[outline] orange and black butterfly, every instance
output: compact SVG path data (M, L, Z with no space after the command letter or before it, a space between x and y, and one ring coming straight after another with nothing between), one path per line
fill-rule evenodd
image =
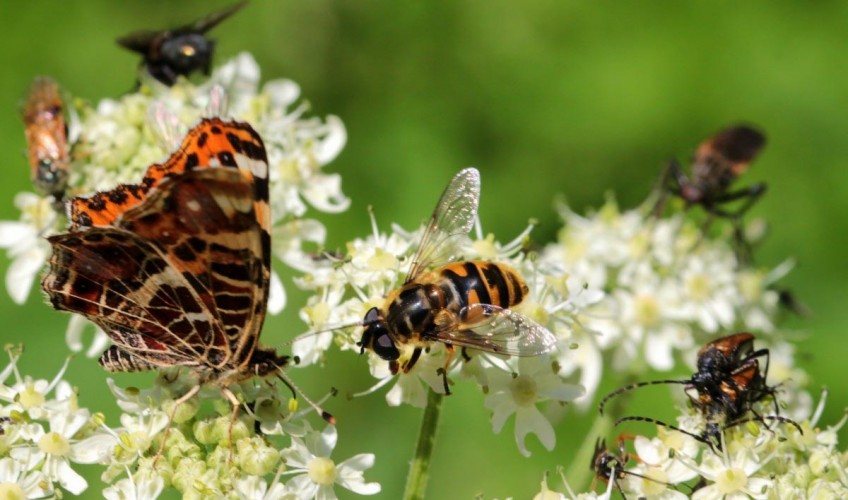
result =
M522 356L534 356L553 350L556 337L547 329L512 309L528 296L529 290L523 279L515 269L502 263L475 260L457 261L461 245L476 220L480 191L480 176L476 169L468 168L459 172L446 187L426 227L403 285L389 294L381 307L374 307L368 311L361 325L365 327L359 344L363 350L371 349L381 358L390 362L392 373L402 370L407 373L415 364L423 351L431 342L442 342L448 349L448 355L442 372L446 394L450 394L446 372L452 358L454 346L476 349L499 354ZM412 349L411 355L405 358L402 351L407 347Z
M64 105L58 84L49 77L38 77L33 82L29 90L22 110L30 167L31 181L42 193L53 196L58 200L62 199L67 185L70 162L67 125L65 120Z
M188 133L179 149L166 162L150 166L140 184L120 185L110 191L73 199L68 202L71 225L67 232L47 238L53 251L42 286L54 308L82 315L104 330L113 343L98 360L105 370L116 372L142 371L184 366L196 375L199 382L179 402L191 397L205 384L218 386L232 403L234 413L241 404L228 387L254 377L276 376L289 383L281 371L290 359L258 344L266 314L271 272L271 251L268 162L262 139L249 124L212 118L203 120ZM333 417L318 409L329 422Z
M166 85L172 86L180 75L186 77L199 70L208 76L210 72L216 42L206 37L206 33L246 5L245 0L208 15L194 22L168 30L144 30L131 33L116 40L120 46L143 55L142 66L153 78Z

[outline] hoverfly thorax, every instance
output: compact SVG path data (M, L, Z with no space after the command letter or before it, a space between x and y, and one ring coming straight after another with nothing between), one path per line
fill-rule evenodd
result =
M400 353L391 336L387 325L378 308L373 307L367 313L363 323L364 329L359 345L363 354L366 349L371 349L382 359L388 361L395 361L400 357Z

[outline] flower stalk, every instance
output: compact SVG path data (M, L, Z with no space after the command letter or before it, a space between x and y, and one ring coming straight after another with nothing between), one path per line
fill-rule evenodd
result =
M429 469L439 423L444 395L430 389L420 429L414 456L410 468L403 496L403 500L419 500L424 498L429 473Z

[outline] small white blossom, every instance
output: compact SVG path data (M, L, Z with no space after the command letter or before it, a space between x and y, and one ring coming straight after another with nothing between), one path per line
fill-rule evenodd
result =
M286 484L287 488L299 498L336 499L333 487L336 484L357 494L364 495L373 495L382 491L378 482L365 483L364 471L374 465L374 454L360 454L337 464L329 457L337 442L337 432L334 426L329 425L321 432L311 432L302 439L293 436L291 447L283 450L282 454L286 462L287 470L284 475L294 475Z
M536 405L544 401L552 401L567 402L583 395L586 391L580 386L565 382L553 369L546 355L530 358L519 358L515 373L498 372L490 373L489 378L490 382L489 393L484 404L493 412L492 421L494 433L500 432L509 417L515 413L515 438L520 451L525 457L530 455L525 444L526 434L535 434L546 449L550 451L555 447L555 435L552 425L539 410Z

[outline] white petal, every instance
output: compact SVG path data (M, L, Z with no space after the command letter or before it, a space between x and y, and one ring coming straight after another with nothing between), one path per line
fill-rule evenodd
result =
M26 223L13 221L2 221L0 224L0 248L10 248L20 243L21 241L32 237L36 231L32 225Z
M84 317L80 315L71 315L71 316L66 329L65 336L66 343L72 352L78 352L82 350L83 346L82 339L82 335L85 327L88 323Z
M315 500L336 500L337 497L333 489L332 485L320 485L316 494L315 495Z
M328 424L320 435L321 440L317 442L318 446L313 451L316 456L329 457L337 443L338 437L338 433L336 427Z
M25 253L17 257L11 264L7 270L6 279L6 284L7 290L13 301L19 304L23 304L27 299L36 275L46 261L46 254L40 247L34 247Z
M326 118L326 125L328 132L324 139L315 146L314 150L314 154L319 164L327 164L336 158L346 144L347 136L345 127L341 119L337 116L331 115Z
M58 465L57 472L60 485L74 495L78 495L84 491L88 486L87 482L84 478L71 468L70 464L66 460L62 460Z
M312 482L306 474L302 474L294 477L286 483L286 487L300 498L303 499L314 498L318 492L318 485Z
M268 307L268 312L275 315L281 312L284 308L286 304L286 293L278 274L272 270L271 274L269 295L267 309Z
M498 433L501 431L506 421L516 410L516 406L512 402L511 397L504 394L493 395L488 398L487 397L486 406L493 410L492 418L493 432ZM494 405L494 407L490 406L490 400Z
M534 405L533 407L519 408L516 414L515 431L516 441L519 447L519 451L525 456L531 455L526 448L524 443L526 435L530 433L536 434L543 446L549 451L553 450L556 443L556 437L553 428L550 423Z
M72 445L70 457L74 462L86 464L101 463L110 453L118 443L116 438L110 434L105 433L101 433L82 440Z
M91 344L86 351L86 357L91 358L100 356L107 347L111 344L111 340L101 328L96 327L94 333Z
M350 458L338 464L337 468L340 469L347 467L360 472L372 467L375 462L375 455L370 453L363 453Z

